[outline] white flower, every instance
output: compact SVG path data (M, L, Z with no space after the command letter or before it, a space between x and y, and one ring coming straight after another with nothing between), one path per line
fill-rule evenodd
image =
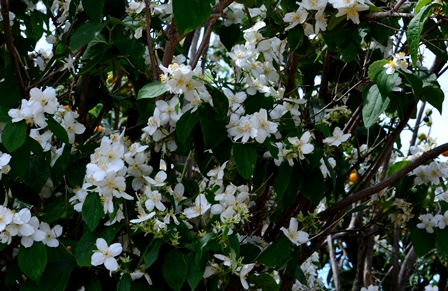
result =
M338 9L338 14L337 12L336 17L341 17L339 16L347 15L347 20L350 19L353 23L358 24L360 23L359 16L359 11L364 11L369 9L369 6L368 6L364 4L354 4L356 5L345 7L334 7Z
M242 285L244 289L248 289L249 287L247 280L246 282L246 277L247 277L249 272L254 268L255 264L251 263L253 264L247 264L242 267L239 273L240 280Z
M427 285L426 287L425 285L425 291L437 291L439 290L438 286Z
M321 10L321 9L326 7L328 1L326 0L304 0L301 2L297 2L300 6L301 7L307 10Z
M257 131L255 139L258 143L263 143L267 137L268 137L272 134L277 132L277 130L278 124L267 120L267 113L266 109L262 108L259 112L254 113L254 115L252 118L252 123L254 127Z
M435 217L438 222L438 226L440 229L444 229L448 224L448 209L443 215L439 214L435 216Z
M145 202L145 205L148 211L152 211L154 208L154 207L161 211L163 211L166 209L165 205L161 202L162 198L162 195L157 191L151 191L150 187L147 186L145 192L147 199Z
M29 236L23 236L21 239L21 243L25 248L29 248L33 245L34 241L42 241L45 237L45 232L42 232L44 231L38 229L39 227L39 221L37 217L31 217L30 221L27 223L32 226L35 230L33 234Z
M166 172L162 171L159 171L153 179L150 177L145 177L145 179L148 183L157 187L160 187L165 185L165 181L167 177L167 176Z
M309 131L305 131L299 140L297 137L288 137L288 141L291 143L292 147L297 153L299 157L301 160L305 159L304 154L308 154L312 152L314 149L314 145L310 144L311 134Z
M64 117L64 123L63 125L67 132L69 139L70 144L73 144L75 140L75 134L80 134L84 133L85 129L84 125L76 121L73 115L73 113L68 111L69 112L65 112Z
M362 286L361 291L379 291L379 287L377 286L370 285L369 287L368 285L368 288L363 287Z
M96 245L98 249L91 257L91 264L94 266L98 266L102 264L109 270L112 272L117 270L119 266L117 260L114 258L122 252L122 245L119 243L115 243L109 246L106 241L102 238L98 238L96 241Z
M333 136L326 138L322 141L325 143L327 143L331 146L338 146L342 144L342 142L344 142L349 139L351 135L350 133L344 134L343 135L343 131L338 127L336 127L333 132Z
M429 214L425 214L421 216L421 218L422 222L418 224L417 225L418 228L422 229L424 228L428 233L432 233L434 232L433 227L436 227L437 223L436 220L432 219L434 218L433 215Z
M146 265L142 264L134 272L130 273L131 278L133 281L138 279L144 276L147 281L149 285L152 285L152 281L148 273L145 273L145 266Z
M210 210L211 205L207 200L204 194L200 194L196 197L194 206L184 209L183 214L189 219L194 218L200 215L203 215L209 208Z
M135 31L134 36L135 39L140 39L142 37L143 29L142 27L138 27Z
M309 240L309 234L303 231L298 231L298 222L296 218L292 217L290 220L289 228L287 230L285 227L281 227L281 229L280 229L291 242L298 246L299 245L305 243Z
M283 21L287 23L291 23L284 29L287 30L288 30L293 28L299 24L300 24L304 23L308 15L308 12L304 9L301 6L297 11L288 13L284 16Z
M13 213L10 209L1 205L0 206L0 231L3 231L8 224L12 222L14 214Z
M218 259L223 261L223 265L227 266L231 266L232 262L231 258L228 257L222 254L214 254L214 257Z
M40 230L44 232L45 233L45 237L42 241L43 243L49 247L58 247L60 242L56 239L61 235L62 235L62 226L58 225L57 225L52 228L46 223L45 222L41 222L40 226Z

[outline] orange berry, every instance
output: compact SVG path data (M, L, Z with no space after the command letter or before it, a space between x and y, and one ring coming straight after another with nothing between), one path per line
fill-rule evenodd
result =
M100 125L96 127L95 126L94 132L101 132L102 130L102 126Z
M357 173L353 172L355 173L351 173L349 177L350 182L354 183L358 180L358 176Z

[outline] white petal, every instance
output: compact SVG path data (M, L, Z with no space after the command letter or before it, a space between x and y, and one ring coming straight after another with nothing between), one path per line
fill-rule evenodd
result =
M119 243L115 243L113 244L109 247L110 253L111 251L112 256L114 256L114 257L119 255L122 251L122 245Z
M96 252L92 255L91 259L91 263L93 266L97 266L103 264L105 259L104 255L100 252Z
M98 238L96 241L96 245L99 251L104 252L108 249L108 246L106 241L102 238Z
M104 261L105 268L106 267L108 270L113 271L114 271L118 269L118 264L116 259L111 257L110 257L108 258Z

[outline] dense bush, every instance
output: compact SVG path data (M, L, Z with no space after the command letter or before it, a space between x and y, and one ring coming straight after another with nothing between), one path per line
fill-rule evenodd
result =
M443 1L309 0L186 0L127 2L123 0L1 0L0 109L1 145L0 232L1 265L0 282L7 290L170 290L327 290L425 290L447 289L448 217L447 163L438 156L448 151L448 143L437 146L435 140L421 131L421 124L432 125L432 110L424 111L428 103L441 113L444 96L437 79L447 70L448 5ZM413 133L409 154L399 138L402 131L410 129ZM424 48L436 56L429 68L423 67Z

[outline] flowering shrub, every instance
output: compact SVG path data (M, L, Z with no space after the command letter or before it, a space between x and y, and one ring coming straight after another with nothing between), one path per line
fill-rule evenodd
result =
M1 133L0 156L0 250L2 254L0 280L6 289L41 290L243 290L422 290L445 289L447 280L448 166L438 155L448 150L448 143L437 146L436 140L421 132L423 121L431 129L431 112L424 109L428 103L441 113L444 96L437 79L447 70L447 3L438 1L392 2L361 0L277 0L216 0L125 1L119 0L11 1L1 0L1 20L0 123ZM409 154L399 139L404 129L413 131ZM424 47L436 56L429 69L423 66Z

